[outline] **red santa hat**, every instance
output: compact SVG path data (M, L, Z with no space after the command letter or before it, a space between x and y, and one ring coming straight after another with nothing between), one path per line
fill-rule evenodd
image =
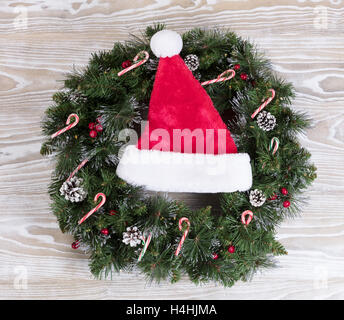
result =
M126 147L117 168L117 175L132 185L144 186L147 190L171 192L189 192L210 193L244 191L250 189L252 184L252 175L249 155L245 153L238 153L237 148L226 125L225 125L207 93L188 68L179 54L182 49L182 39L178 33L166 29L155 34L151 39L150 45L154 54L160 58L149 105L148 122L137 144Z

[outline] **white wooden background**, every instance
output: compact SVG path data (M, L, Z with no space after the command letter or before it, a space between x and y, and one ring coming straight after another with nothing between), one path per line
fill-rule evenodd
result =
M0 299L63 299L132 299L141 298L164 299L344 299L344 105L344 0L271 0L267 1L203 0L112 0L0 0L0 11ZM279 237L289 252L288 256L279 258L279 268L256 275L251 283L239 283L227 289L211 284L197 287L187 280L174 284L147 285L144 276L133 274L115 275L112 280L95 281L88 270L87 259L84 255L70 248L71 237L60 232L55 218L49 209L49 199L46 192L53 164L39 155L41 140L40 121L54 91L62 85L60 81L73 65L81 66L86 64L92 52L101 49L110 49L115 41L127 39L128 32L136 34L154 22L164 22L171 29L182 32L186 27L207 26L226 26L256 42L272 61L274 69L295 85L297 93L294 108L306 111L315 118L315 126L302 139L302 143L312 152L314 161L318 168L318 178L308 193L310 202L304 209L302 217L284 223L279 232Z

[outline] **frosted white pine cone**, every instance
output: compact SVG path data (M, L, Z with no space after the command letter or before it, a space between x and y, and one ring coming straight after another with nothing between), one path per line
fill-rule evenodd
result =
M126 244L126 245L130 245L131 247L135 247L140 244L141 244L142 240L142 232L135 226L133 227L128 227L126 230L128 231L123 233L123 238L122 242Z
M74 91L70 92L70 100L75 103L79 103L80 102L82 103L86 101L87 99L87 97L81 93L77 91Z
M269 131L273 130L276 124L276 119L274 115L273 116L270 112L264 111L262 111L258 114L257 119L257 123L260 128L265 131Z
M198 69L199 65L199 58L194 54L188 54L184 59L184 61L186 65L189 69L189 70L193 72L194 71Z
M148 60L144 65L148 70L153 70L153 71L157 70L158 65L159 63L159 59L156 59L152 58Z
M75 177L72 177L69 181L65 181L62 185L60 189L60 194L65 197L66 200L73 202L79 202L83 201L86 197L87 196L87 192L82 188L83 179Z
M261 190L255 189L250 191L249 198L251 204L256 207L260 207L261 206L265 203L266 199L266 198Z

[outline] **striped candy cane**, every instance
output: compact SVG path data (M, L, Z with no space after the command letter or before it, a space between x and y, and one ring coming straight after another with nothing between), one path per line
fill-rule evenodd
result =
M86 214L83 218L79 220L78 224L80 225L82 223L92 215L92 214L100 209L100 207L102 207L106 201L106 197L104 193L99 193L95 195L94 202L98 202L97 201L100 196L102 199L100 203Z
M118 71L118 76L121 76L126 73L132 70L133 69L138 67L145 63L149 58L149 53L146 51L142 51L138 53L133 60L135 63L138 60L141 54L144 54L145 57L143 59L136 63L126 68L119 72Z
M241 216L241 222L245 225L247 226L251 221L253 217L253 215L252 211L248 210L247 210L243 212ZM249 216L246 221L246 216L248 215Z
M175 256L178 256L181 250L183 244L189 231L190 227L190 222L188 218L184 217L182 217L179 221L179 229L181 232L183 228L182 227L183 222L186 222L188 226L186 230L184 232L182 238L181 238L176 251L175 252Z
M78 166L70 175L66 181L69 181L83 166L90 160L87 158L81 162Z
M251 116L252 119L263 109L273 100L275 96L275 92L274 89L269 89L269 91L270 91L272 95L259 106L254 112Z
M229 80L235 76L235 71L231 69L228 69L218 76L218 78L206 81L201 83L202 87L203 86L214 83L219 82L221 82ZM231 75L227 77L224 77L225 73L226 75L227 73L231 73Z
M74 249L78 249L80 247L80 243L78 239L77 241L74 241L71 245L72 248Z
M271 140L269 147L269 151L270 150L274 149L273 150L272 154L274 155L277 151L279 147L279 143L280 143L278 138L277 137L273 137Z
M143 238L144 246L138 258L138 262L140 262L144 255L148 247L152 237L152 235L150 232L149 235L147 239L144 236Z
M78 166L70 175L66 181L68 181L82 168L89 162L90 158L91 158L96 155L99 151L96 151L96 152L90 155L89 154L89 158L85 158Z
M69 130L77 125L79 121L79 118L77 114L70 114L68 117L66 122L67 126L51 135L51 137L52 139L65 132ZM70 122L72 118L75 118L75 121L71 123Z

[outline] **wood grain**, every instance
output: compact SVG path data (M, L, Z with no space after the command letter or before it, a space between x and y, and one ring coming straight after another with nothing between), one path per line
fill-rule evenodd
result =
M344 299L344 220L343 209L344 187L344 6L342 1L277 0L273 1L195 0L139 0L135 1L75 0L18 1L2 0L0 4L0 258L0 299L131 299L140 298L169 299ZM297 93L294 109L307 111L315 120L314 127L301 137L302 144L312 152L313 160L318 168L318 178L307 194L309 202L300 218L283 223L278 236L289 252L289 256L279 257L279 267L255 276L251 282L237 284L232 288L227 289L211 284L196 287L187 280L173 285L166 283L149 285L141 274L116 274L112 280L100 281L91 278L86 257L70 248L71 237L61 233L49 208L50 201L46 193L53 164L39 155L41 141L40 122L46 108L51 102L51 94L62 85L60 81L73 65L80 67L86 64L92 52L102 49L110 49L115 41L127 39L128 33L139 35L142 30L154 22L165 22L170 29L178 31L197 26L228 27L246 38L253 39L272 61L274 69L295 86ZM327 25L318 25L320 12L326 12ZM196 197L185 199L196 206L200 204Z

